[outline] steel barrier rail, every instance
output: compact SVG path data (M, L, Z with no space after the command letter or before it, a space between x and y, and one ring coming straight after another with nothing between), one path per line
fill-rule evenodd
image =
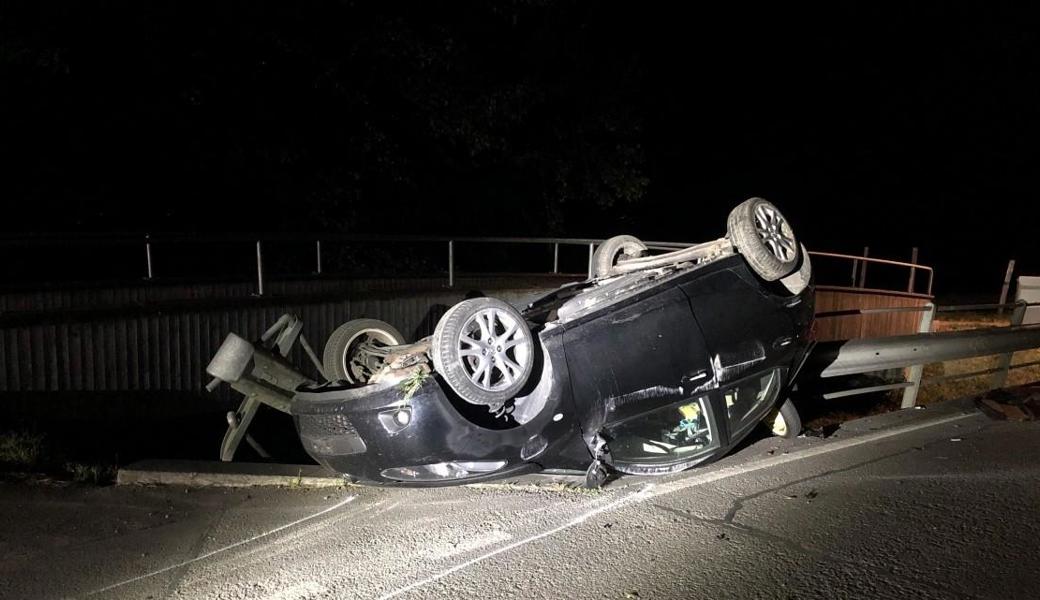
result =
M887 307L857 309L855 308L821 312L814 315L815 319L847 316L899 313L904 312L922 312L929 311L933 308L931 304L921 306Z
M312 274L327 275L322 254L322 242L401 244L423 243L446 244L448 287L454 287L457 252L455 246L459 244L501 244L544 245L552 247L552 273L559 273L559 246L587 247L588 261L587 276L592 277L592 261L595 248L605 240L597 238L535 237L478 237L320 233L236 232L218 234L170 233L105 233L101 234L65 233L0 235L0 247L19 247L48 246L55 247L140 245L143 249L147 280L156 278L153 259L156 245L184 244L237 243L255 245L257 294L262 295L267 272L264 262L264 243L304 243L313 245L315 259ZM809 251L809 256L850 260L854 265L872 263L909 268L911 285L909 291L913 292L914 273L918 270L928 271L928 288L925 297L931 295L934 270L929 265L838 253ZM699 245L691 242L659 241L643 241L649 250L670 251ZM855 290L869 292L890 292L903 290L886 290L866 289L863 280Z
M902 409L914 406L921 386L953 380L992 374L990 388L1003 387L1011 370L1040 365L1040 361L1011 364L1013 352L1037 348L1028 339L1037 328L1022 327L1026 309L1040 304L1019 301L1014 303L957 305L938 307L931 303L916 307L896 307L842 310L817 313L816 318L908 312L922 312L917 334L820 343L815 345L807 367L807 377L828 378L910 367L905 381L825 392L821 397L828 399L903 389ZM932 333L932 322L935 314L1013 308L1009 327L994 327L943 333ZM997 354L999 364L994 368L923 378L925 364Z
M878 264L908 268L912 274L918 270L927 271L928 275L927 290L924 295L931 296L934 282L934 269L929 266L919 264L915 262L907 262L853 255L829 252L811 251L809 253L813 257L834 258L848 260L852 261L855 266L863 262L865 270L865 265L869 263ZM853 286L853 289L865 289L865 271L861 275L859 285ZM913 293L913 276L911 276L911 284L907 291Z
M866 339L819 343L813 348L810 363L819 368L819 377L828 378L908 367L924 363L932 363L991 355L1004 354L1040 347L1040 326L1023 326L1019 327L998 327L973 330L915 334Z
M1014 308L1022 302L1012 302L1010 303L994 303L972 304L960 305L940 306L936 308L937 312L958 312L981 311L993 310L997 309L1002 310L1006 308ZM1034 306L1040 303L1026 303L1026 306Z

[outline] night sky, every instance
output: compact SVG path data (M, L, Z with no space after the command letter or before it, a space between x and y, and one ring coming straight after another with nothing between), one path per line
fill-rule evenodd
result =
M921 261L935 265L940 293L997 290L1008 258L1039 275L1036 235L1040 206L1035 197L1040 136L1040 24L1033 14L984 4L954 9L945 3L855 4L817 8L735 6L728 12L672 12L634 2L459 2L155 3L5 2L0 9L0 156L5 232L324 231L355 233L605 237L628 232L644 238L699 241L722 235L727 210L748 196L763 196L780 205L810 248L853 253L870 244L873 255L908 259L911 246L921 246Z

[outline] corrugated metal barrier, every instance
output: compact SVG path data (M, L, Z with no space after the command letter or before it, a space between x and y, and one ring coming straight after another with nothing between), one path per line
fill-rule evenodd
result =
M430 334L445 309L466 297L468 287L408 293L393 292L322 295L306 297L248 297L162 302L140 307L126 306L101 309L10 312L0 315L0 392L53 392L170 391L201 392L208 381L204 368L230 330L255 339L284 312L298 314L304 322L304 333L319 351L333 329L347 320L362 317L380 318L396 326L410 341ZM522 305L558 285L536 288L495 289L487 294ZM298 365L308 364L303 355L294 357Z

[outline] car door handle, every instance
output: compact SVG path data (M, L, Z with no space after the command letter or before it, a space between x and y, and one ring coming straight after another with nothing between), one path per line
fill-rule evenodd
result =
M710 381L710 375L709 370L705 369L696 372L690 375L683 376L681 380L681 389L684 396L690 393L701 386Z

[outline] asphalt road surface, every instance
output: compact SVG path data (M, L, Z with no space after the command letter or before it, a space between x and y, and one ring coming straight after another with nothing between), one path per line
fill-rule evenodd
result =
M533 486L493 486L419 490L348 487L330 490L273 489L95 488L0 484L0 598L210 598L229 599L398 598L1035 598L1040 594L1040 468L1040 423L995 422L959 404L856 421L829 439L763 440L714 465L662 479L620 480L599 493Z

